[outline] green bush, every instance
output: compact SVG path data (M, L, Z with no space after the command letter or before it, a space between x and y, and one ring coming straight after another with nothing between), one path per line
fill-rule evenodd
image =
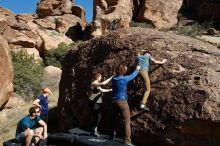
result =
M149 23L145 22L139 22L131 21L129 25L131 27L135 27L148 28L153 28L153 25Z
M33 100L33 98L36 98L39 94L41 89L40 82L41 84L41 79L43 72L43 64L35 60L33 55L28 55L26 51L21 51L17 52L12 52L12 59L14 71L14 81L13 79L14 90L17 94L21 95L26 101Z
M63 61L66 54L68 50L69 50L80 43L81 43L79 40L78 42L74 42L69 45L67 45L64 43L60 43L58 46L58 48L49 50L45 57L44 56L44 60L45 66L49 66L50 65L55 66L61 68L62 64L62 60Z
M176 29L176 31L180 34L181 34L195 38L197 36L205 32L210 26L206 24L202 24L196 23L190 26L183 26Z

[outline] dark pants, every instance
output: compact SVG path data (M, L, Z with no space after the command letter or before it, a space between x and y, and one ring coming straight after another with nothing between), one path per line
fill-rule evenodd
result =
M122 115L124 127L124 135L125 133L124 140L125 144L127 144L131 143L131 131L130 122L131 124L130 117L130 110L128 105L127 100L122 100L124 101L113 101L112 104L113 111L112 115L113 119L113 129L112 134L113 136L116 128L117 122L116 124L117 120L116 120L118 117L118 115L119 113L121 117Z
M44 113L40 115L40 117L47 125L48 123L48 113Z
M100 125L101 117L101 103L94 103L93 101L89 101L90 106L92 110L93 121L92 126L92 133L96 132L95 131L95 128L98 127L99 123Z

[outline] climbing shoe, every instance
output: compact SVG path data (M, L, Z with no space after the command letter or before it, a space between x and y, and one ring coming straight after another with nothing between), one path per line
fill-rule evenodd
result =
M148 112L150 112L150 109L145 106L144 104L140 104L139 108Z

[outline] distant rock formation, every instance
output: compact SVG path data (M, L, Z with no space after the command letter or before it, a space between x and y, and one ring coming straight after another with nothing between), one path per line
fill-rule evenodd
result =
M102 37L98 37L87 42L70 51L65 57L62 69L62 75L60 83L60 90L58 106L58 116L59 128L64 131L75 126L79 126L88 129L92 122L91 111L88 105L88 97L87 93L89 90L92 77L92 71L97 71L101 73L105 79L114 74L115 68L120 64L126 64L128 67L128 74L132 72L135 68L135 50L139 48L145 49L151 52L156 59L168 58L168 62L162 66L158 65L152 63L149 71L151 83L151 93L147 106L152 110L147 113L141 112L137 107L144 93L144 84L140 77L128 84L129 103L132 117L132 141L138 145L167 146L192 146L196 145L201 146L215 146L220 145L220 136L219 132L220 124L220 112L219 108L220 102L220 81L220 50L213 46L192 38L176 35L172 33L164 33L152 29L134 28L127 28L112 32ZM99 128L102 133L109 134L111 127L111 93L106 93L103 97L102 120L101 125ZM122 134L120 127L123 127L119 125L118 133ZM107 84L106 88L112 87Z
M13 78L13 70L12 65L11 58L7 41L0 35L0 75L0 82L1 86L0 91L0 109L2 109L12 95L13 91L13 86L12 82Z
M135 5L136 9L136 16L133 17L139 22L146 22L150 23L154 25L156 29L168 29L174 27L177 23L178 22L177 17L179 11L182 5L182 1L184 0L174 0L176 1L170 0L134 0L136 1L140 1L135 3L137 4Z
M173 1L173 0L164 1L164 0L129 0L113 0L115 1L109 0L94 0L94 6L93 19L91 31L91 37L94 37L99 36L108 32L110 28L113 21L114 20L118 20L118 25L116 29L122 28L129 27L129 24L132 19L138 22L146 22L151 24L157 29L168 29L174 27L177 23L177 17L180 7L181 9L182 4L182 0Z
M51 49L57 48L59 43L65 42L63 43L69 44L75 41L82 39L82 33L86 26L87 25L85 17L85 13L84 9L78 6L73 6L73 0L42 0L39 4L37 10L36 9L37 14L21 14L17 15L10 11L4 8L0 7L0 44L1 48L0 53L1 54L0 61L0 72L1 70L0 81L1 86L0 93L0 108L8 101L13 91L12 80L13 76L11 60L9 53L11 51L16 52L20 50L26 50L29 55L34 55L35 60L41 60L40 54L45 54Z
M59 43L63 42L69 45L72 41L76 41L82 39L82 31L85 29L86 25L85 13L83 9L79 7L73 6L72 1L71 1L71 8L69 2L63 3L64 1L56 1L59 5L52 15L45 12L38 10L42 19L33 14L22 14L16 15L10 11L6 9L0 7L0 23L2 27L0 28L0 32L3 36L9 43L9 48L13 50L24 49L30 54L34 54L35 58L40 58L39 55L40 53L45 54L49 49L57 48ZM55 6L55 1L45 0L43 0L41 7L44 3L48 4ZM63 11L67 6L71 12L69 13ZM58 9L60 12L59 16L57 13ZM73 15L72 10L74 13Z
M132 12L133 4L132 0L94 0L93 10L93 20L91 28L91 37L94 37L99 36L106 33L110 31L111 30L109 30L112 24L113 20L118 20L116 29L128 27L132 17Z
M59 15L60 16L64 14L70 14L73 12L71 11L73 4L73 0L42 0L38 3L37 7L36 12L38 16L38 17L43 18L41 17L51 16L55 16Z

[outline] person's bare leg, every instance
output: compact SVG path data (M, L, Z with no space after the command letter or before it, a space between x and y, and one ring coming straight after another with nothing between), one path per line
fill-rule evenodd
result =
M36 128L34 131L35 139L35 143L37 144L42 136L43 132L43 127L38 127L40 128Z
M31 141L33 137L33 130L27 129L25 132L25 137L26 135L25 142L25 146L29 146L31 143Z

